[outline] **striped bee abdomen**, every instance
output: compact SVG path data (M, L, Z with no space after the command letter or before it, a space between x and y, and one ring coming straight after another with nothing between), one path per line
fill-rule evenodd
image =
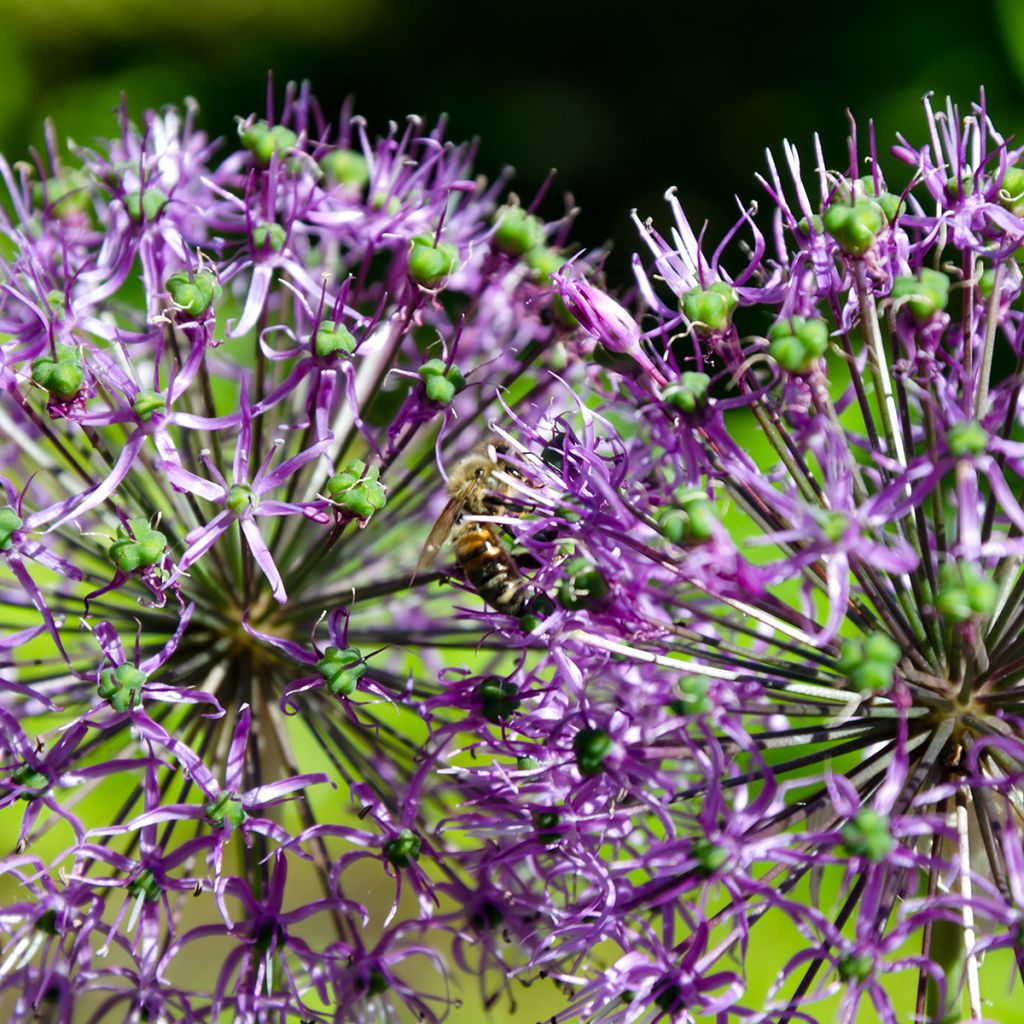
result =
M452 540L453 547L456 558L468 581L491 607L502 613L516 616L521 614L527 602L527 584L520 575L514 560L492 529L487 524L465 523L457 528Z

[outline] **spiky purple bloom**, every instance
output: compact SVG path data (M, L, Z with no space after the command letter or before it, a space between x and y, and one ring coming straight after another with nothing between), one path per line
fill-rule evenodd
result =
M512 407L500 483L519 506L491 518L513 536L543 601L536 602L512 672L497 662L446 671L447 690L427 701L433 737L409 798L419 808L444 773L453 808L439 824L451 845L447 860L476 881L459 883L467 935L487 919L507 944L482 941L481 956L520 976L543 970L569 991L562 1017L638 1022L857 1020L873 1012L883 1021L982 1019L987 1004L978 969L985 949L1012 948L1020 971L1021 739L1022 514L1020 491L1021 275L1016 257L1024 240L1022 152L998 135L980 104L967 118L926 105L928 141L895 149L912 171L896 186L881 178L872 132L867 155L852 136L846 172L830 171L818 146L812 185L804 180L795 148L785 145L785 179L769 155L769 217L751 205L715 249L692 229L673 190L668 196L674 223L667 236L636 220L653 262L634 261L641 312L636 317L566 265L556 277L563 300L598 345L582 395L567 393L541 415ZM751 985L750 965L771 955L771 920L799 936L799 953L777 962L775 984ZM895 1003L890 977L910 971L916 980L909 1006Z
M450 944L453 930L437 904L438 854L427 837L440 797L413 808L406 794L420 767L419 703L443 692L437 671L468 656L483 630L453 617L453 588L432 586L444 572L413 573L419 547L445 497L439 470L487 439L504 401L539 400L564 388L552 371L577 376L582 337L548 280L562 263L573 214L548 224L472 172L473 146L453 144L415 117L376 140L346 107L332 128L306 88L288 87L282 112L240 122L234 143L212 142L196 127L196 111L148 113L137 127L122 110L118 137L65 158L54 141L30 163L0 164L9 202L0 219L0 595L0 802L18 849L2 859L0 982L15 1019L170 1021L327 1021L443 1017L453 1001L443 956L423 939L429 929ZM395 894L391 912L368 901L366 879L375 875ZM421 912L394 919L400 893L417 893ZM506 632L523 634L515 618L491 615Z

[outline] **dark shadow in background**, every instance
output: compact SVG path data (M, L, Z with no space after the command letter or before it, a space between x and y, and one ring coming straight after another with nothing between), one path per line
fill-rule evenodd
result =
M1023 93L1011 57L994 0L967 6L918 1L801 6L781 3L746 9L728 3L672 4L660 0L604 7L526 1L495 10L484 23L476 5L401 4L396 1L274 4L275 16L211 2L168 4L137 22L132 15L98 26L45 20L25 3L21 21L9 21L2 48L25 78L17 111L0 118L0 142L15 157L40 138L41 117L53 113L60 133L83 141L115 131L110 112L122 87L128 90L132 112L194 95L202 106L201 125L214 136L233 132L233 117L264 109L267 68L274 68L278 95L287 79L309 78L329 117L350 92L375 131L413 111L432 119L443 110L450 114L449 138L482 137L478 168L491 176L508 162L517 168L514 188L529 197L553 165L560 171L544 212L557 216L567 189L583 209L575 236L591 245L614 242L609 270L621 281L634 243L629 208L664 219L662 192L674 183L695 221L711 218L711 238L721 234L735 217L734 192L748 200L760 194L752 175L765 167L764 149L787 137L799 145L809 164L813 132L820 131L830 165L843 165L847 106L863 122L874 116L886 151L897 129L923 141L920 96L927 90L953 95L965 109L985 83L993 113L1006 133L1020 125Z

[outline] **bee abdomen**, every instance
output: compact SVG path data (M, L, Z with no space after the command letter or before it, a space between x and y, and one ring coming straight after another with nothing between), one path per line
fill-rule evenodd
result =
M453 547L457 559L468 580L484 600L496 610L505 614L520 615L527 602L527 585L520 575L514 560L492 530L480 524L466 524L453 539Z

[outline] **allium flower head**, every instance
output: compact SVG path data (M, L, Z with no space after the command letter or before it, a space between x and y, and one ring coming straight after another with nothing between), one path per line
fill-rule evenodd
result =
M565 302L602 347L642 356L592 380L606 395L581 433L564 420L519 434L532 437L568 578L601 579L599 599L562 606L544 626L554 683L524 667L517 713L487 749L533 760L513 773L494 761L472 770L473 785L491 791L462 817L462 827L494 834L496 808L506 821L499 864L528 854L550 904L550 935L536 960L574 964L598 938L610 944L605 970L567 1011L623 1020L729 1018L818 1021L834 1012L822 1000L835 996L843 1022L874 1011L883 1021L982 1018L986 1001L978 969L985 949L1010 947L1021 965L1019 885L1024 728L1019 703L1022 533L1021 358L1021 151L998 134L981 103L967 114L927 102L923 144L901 138L894 152L910 169L897 183L882 178L871 131L865 153L854 130L847 158L835 170L817 145L810 175L789 143L762 180L772 209L748 208L716 249L692 228L674 190L667 195L674 223L667 234L637 218L649 259L634 262L641 310L635 317L564 276L559 282ZM789 920L803 942L768 993L744 992L763 917ZM888 977L906 970L917 976L914 1006L896 1005Z
M0 581L0 806L18 849L0 862L5 881L0 984L18 997L13 1013L71 1020L361 1020L407 1012L440 1019L452 1001L441 954L421 939L438 906L429 825L433 795L419 809L405 800L421 755L415 708L442 689L437 672L482 636L480 625L459 626L441 569L413 575L418 549L445 499L442 470L489 438L504 399L563 388L550 369L574 376L577 329L547 279L561 264L572 214L549 224L472 173L473 146L455 145L415 117L378 139L346 107L331 127L306 88L288 87L282 112L244 119L229 140L210 141L197 127L197 110L149 112L137 126L122 109L117 138L63 156L53 137L32 163L0 164L9 202L0 217ZM389 883L394 903L365 906L367 873ZM406 909L393 921L406 888L419 895L421 926ZM485 623L521 634L515 618L484 612Z

